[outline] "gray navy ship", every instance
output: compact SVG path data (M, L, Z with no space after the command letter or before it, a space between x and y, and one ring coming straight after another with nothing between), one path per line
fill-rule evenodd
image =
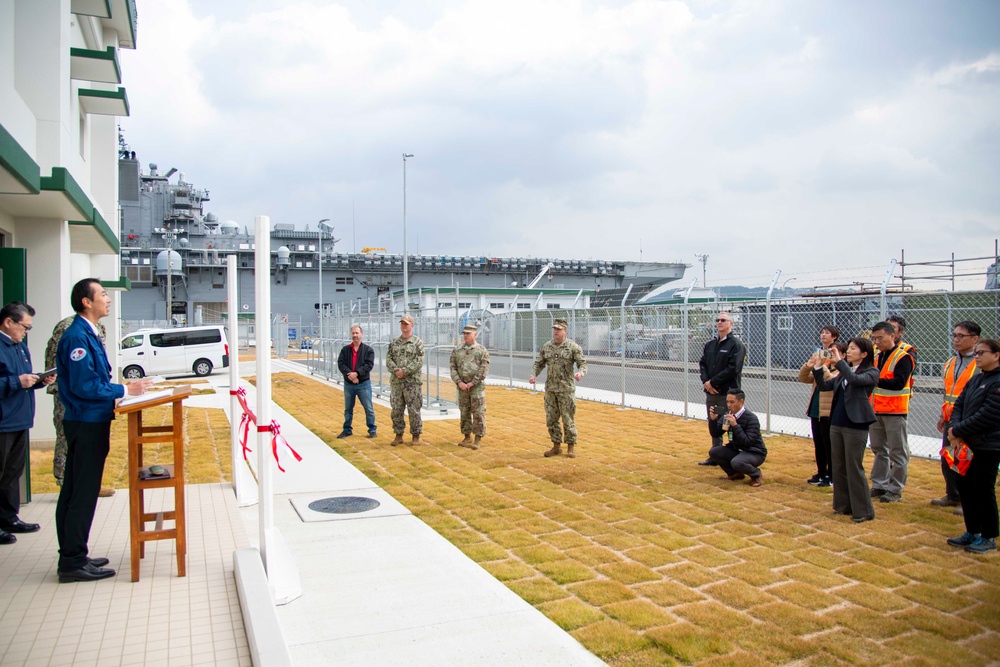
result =
M155 163L144 172L134 154L123 144L119 155L121 274L131 281L131 289L121 295L121 318L128 321L161 322L171 319L176 325L218 322L220 314L226 312L226 256L237 255L240 308L248 314L256 311L254 296L255 248L252 224L241 225L233 221L219 221L214 213L204 211L211 194L186 181L174 168L162 174ZM358 301L390 307L392 295L401 296L403 284L403 257L378 248L356 253L338 252L332 228L321 223L316 230L297 230L293 224L276 223L271 234L272 310L306 327L318 323L320 267L323 302L327 312L341 303ZM435 255L409 255L408 282L410 290L441 287L508 288L532 284L539 289L586 291L590 307L619 306L627 290L630 304L657 288L682 278L689 264L524 257L466 257ZM168 295L172 317L166 317Z

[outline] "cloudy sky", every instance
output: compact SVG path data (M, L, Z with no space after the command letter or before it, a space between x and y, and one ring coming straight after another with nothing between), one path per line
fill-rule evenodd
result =
M1000 5L994 1L746 0L628 1L552 0L362 0L289 2L253 0L138 0L138 50L121 55L132 115L121 122L125 137L142 162L183 171L188 181L211 191L210 212L249 226L257 214L304 229L331 217L342 252L375 245L402 252L402 152L415 154L406 164L409 251L428 254L696 261L694 253L708 253L708 284L766 284L777 269L793 287L881 279L889 262L905 247L908 262L991 255L1000 229ZM983 287L978 276L964 286Z

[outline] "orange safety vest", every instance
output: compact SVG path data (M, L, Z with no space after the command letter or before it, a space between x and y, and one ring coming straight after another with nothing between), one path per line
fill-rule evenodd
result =
M881 369L879 379L893 379L896 365L900 359L907 355L911 356L911 363L913 367L910 377L905 387L899 390L888 390L876 386L871 396L871 401L875 412L885 414L908 414L908 407L913 385L913 373L915 373L915 361L910 353L903 349L902 345L897 345L891 353Z
M949 361L945 363L943 370L944 386L945 390L944 397L944 401L942 405L942 415L945 421L949 421L958 397L961 393L969 379L981 370L977 366L975 358L962 370L957 379L955 378L953 372L957 357L952 357Z

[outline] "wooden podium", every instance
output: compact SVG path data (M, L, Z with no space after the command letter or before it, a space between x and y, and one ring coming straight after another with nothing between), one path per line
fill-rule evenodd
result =
M127 403L116 408L116 414L128 416L128 466L130 517L131 581L139 581L140 559L144 557L144 546L146 541L176 539L177 566L178 576L183 577L186 573L186 540L184 486L183 400L191 395L191 386L175 387L167 394L150 399ZM170 472L169 478L155 479L140 479L140 471L149 471L143 464L143 447L144 443L173 443L173 463L160 464ZM144 491L159 488L174 488L174 510L147 514L144 503ZM143 426L143 409L172 404L172 422L164 426ZM175 521L174 528L163 529L164 519ZM146 522L155 521L155 527L151 530L146 530Z

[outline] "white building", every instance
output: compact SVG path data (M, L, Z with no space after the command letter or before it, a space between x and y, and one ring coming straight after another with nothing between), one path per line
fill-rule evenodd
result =
M408 289L409 312L423 316L436 316L444 319L457 317L469 311L488 311L495 316L510 311L531 310L563 310L588 309L594 290L571 289L450 287ZM392 305L390 309L398 313L403 312L402 290L391 292Z
M0 0L0 297L4 303L14 300L28 301L37 311L28 344L36 370L42 368L46 343L56 322L72 313L69 293L76 280L96 276L109 288L127 288L127 280L120 280L118 226L118 117L130 113L119 62L119 49L136 47L136 0ZM37 408L31 444L54 440L50 398L43 392L36 392ZM107 320L109 358L114 362L118 337L118 298L115 292L112 314Z

